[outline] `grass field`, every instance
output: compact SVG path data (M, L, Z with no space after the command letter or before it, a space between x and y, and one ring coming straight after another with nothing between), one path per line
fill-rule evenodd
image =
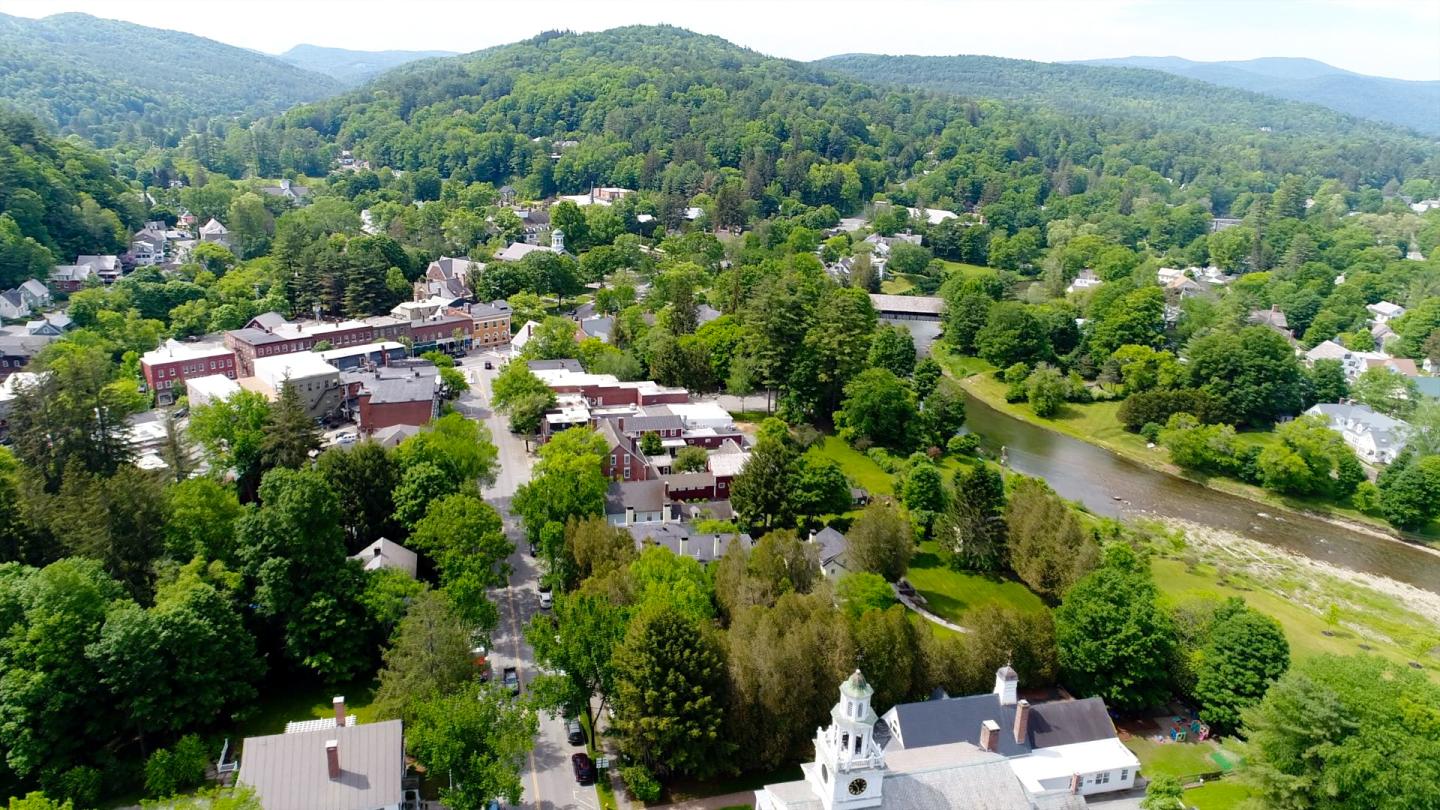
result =
M1210 782L1202 786L1185 791L1184 798L1187 806L1192 806L1200 810L1232 810L1250 797L1250 790L1233 779Z
M881 283L880 289L882 294L899 295L903 295L908 293L915 288L914 283L904 276L896 274L890 277Z
M233 739L231 743L237 743L245 737L284 733L286 722L313 719L334 718L332 698L342 694L346 700L347 713L355 716L360 723L372 722L376 717L372 703L374 696L374 683L369 681L342 687L312 686L296 691L286 691L279 689L261 690L266 697L258 705L256 713L239 724L236 732L239 739Z
M1124 743L1141 760L1141 772L1149 777L1164 775L1183 777L1231 769L1233 765L1228 758L1216 758L1221 749L1212 741L1187 743L1158 743L1148 739L1133 736Z
M894 495L893 477L883 469L874 461L836 436L830 435L824 437L823 441L811 446L810 452L834 461L855 484L868 490L871 495Z
M976 274L994 274L996 271L990 268L966 263L943 260L940 260L944 267L947 274L958 272L962 273L968 276Z
M926 601L926 608L937 615L964 627L968 613L978 607L988 604L1000 604L1024 612L1044 611L1043 601L1020 582L1003 578L957 571L950 568L940 559L935 542L928 541L921 544L919 553L913 558L906 577Z

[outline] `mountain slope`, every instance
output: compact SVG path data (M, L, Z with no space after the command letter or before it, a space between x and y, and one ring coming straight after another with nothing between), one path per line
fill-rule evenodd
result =
M850 54L821 59L815 65L837 70L863 80L911 86L975 97L1027 101L1066 112L1109 117L1120 115L1168 126L1255 130L1261 128L1308 134L1380 131L1384 127L1352 119L1320 106L1287 102L1157 70L1073 64L1057 64L983 56L897 56ZM1166 65L1164 58L1152 62Z
M275 113L301 102L316 100L338 92L342 85L331 77L307 72L273 58L192 35L70 13L34 20L0 14L0 99L63 132L79 134L104 147L128 139L170 144L190 125L214 116L249 117Z
M1440 81L1411 81L1357 74L1312 59L1292 58L1267 58L1239 61L1199 62L1176 57L1127 57L1074 63L1083 65L1117 67L1136 67L1157 70L1192 79L1296 101L1318 104L1345 113L1373 120L1405 126L1432 135L1440 134Z
M276 58L305 70L327 75L349 86L358 85L386 71L407 63L425 59L455 56L456 52L444 51L408 51L398 50L376 51L362 51L302 44L280 54Z

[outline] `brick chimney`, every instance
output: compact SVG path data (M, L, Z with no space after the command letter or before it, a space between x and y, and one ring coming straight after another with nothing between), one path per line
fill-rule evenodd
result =
M346 726L346 711L345 698L342 696L335 696L332 700L337 727L342 727Z
M1083 781L1081 775L1078 773L1074 773L1071 778L1069 787L1070 793L1075 794L1079 793Z
M326 742L326 751L329 779L334 780L339 779L341 774L341 770L338 751L338 741L333 739Z
M982 722L981 726L980 747L984 750L991 752L997 752L1000 729L998 723L993 720L987 720Z
M1016 712L1014 724L1014 735L1016 743L1024 745L1028 735L1028 726L1031 708L1027 700L1021 699L1016 703Z

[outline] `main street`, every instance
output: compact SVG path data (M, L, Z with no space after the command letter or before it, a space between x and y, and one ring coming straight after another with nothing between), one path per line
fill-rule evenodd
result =
M510 510L510 502L516 490L530 479L533 460L524 441L508 432L506 418L490 408L493 381L506 357L490 351L460 359L459 363L472 389L456 401L457 411L486 425L498 450L499 470L494 484L484 490L484 497L503 517L507 535L517 548L509 560L512 570L509 587L493 592L502 618L491 639L490 659L494 678L499 678L505 667L517 666L523 691L538 672L532 650L523 637L524 626L540 611L537 561L527 553L528 546L518 519ZM535 746L525 765L522 807L540 810L582 809L598 810L599 804L594 786L581 787L575 783L569 757L584 748L568 744L562 719L541 713ZM493 369L483 368L486 361L492 363Z

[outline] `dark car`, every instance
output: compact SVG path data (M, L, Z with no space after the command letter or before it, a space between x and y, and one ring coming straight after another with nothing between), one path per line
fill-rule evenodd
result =
M492 361L486 360L484 363L484 368L487 370L492 370L494 367Z
M586 736L582 725L578 719L571 718L566 721L566 729L568 742L572 745L584 745L586 742Z
M596 774L594 763L586 753L574 753L571 758L576 782L583 786L595 783Z
M518 696L520 692L520 683L516 667L507 667L503 669L502 678L502 684L510 691L513 696Z

